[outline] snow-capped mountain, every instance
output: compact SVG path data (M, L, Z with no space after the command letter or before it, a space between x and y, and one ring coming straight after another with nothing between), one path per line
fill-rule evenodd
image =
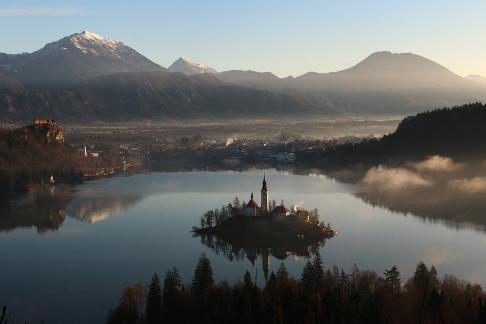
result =
M171 72L178 72L183 73L187 75L191 75L207 73L212 74L216 74L219 72L205 65L193 62L186 58L182 57L177 59L173 64L169 66L168 70Z
M120 41L108 39L94 33L84 31L80 33L76 33L46 45L37 51L26 54L0 54L0 69L19 80L30 83L49 83L77 81L102 75L121 72L133 72L157 70L164 69Z

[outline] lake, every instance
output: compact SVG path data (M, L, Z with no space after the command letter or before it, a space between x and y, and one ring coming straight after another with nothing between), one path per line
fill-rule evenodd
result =
M104 323L108 310L116 305L123 288L138 282L148 282L155 271L161 278L170 267L177 266L185 283L189 283L199 256L205 252L210 258L214 269L215 279L233 282L241 278L246 270L258 275L259 284L263 283L261 255L253 263L247 258L230 259L213 251L190 233L192 226L199 225L199 218L204 212L232 201L235 196L248 202L251 192L255 192L258 204L263 173L266 173L270 197L289 206L295 204L309 209L318 208L322 220L338 231L339 235L326 241L319 249L326 267L334 265L349 270L354 264L363 269L371 269L380 273L396 264L405 279L410 276L419 260L435 265L441 274L449 274L486 285L486 237L483 225L475 221L431 218L394 207L359 194L357 186L338 182L323 175L312 174L300 175L272 169L264 170L253 169L243 172L224 171L210 172L200 171L164 173L148 173L97 180L73 187L56 187L44 192L30 194L16 201L9 211L3 211L0 217L0 305L14 307L14 322L44 323ZM291 274L299 277L307 258L289 254L283 261ZM269 268L274 271L282 261L270 255L267 260ZM436 214L440 214L442 204L436 204Z

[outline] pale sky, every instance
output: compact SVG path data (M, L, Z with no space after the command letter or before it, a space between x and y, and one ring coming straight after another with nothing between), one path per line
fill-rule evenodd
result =
M83 30L87 30L124 42L152 60L166 67L179 57L184 56L219 70L244 69L273 72L280 76L299 75L309 71L328 72L350 67L375 51L412 52L433 60L461 75L476 74L486 75L486 1L429 0L387 1L357 0L353 1L299 0L140 0L136 1L94 0L79 1L59 0L42 1L21 0L17 1L0 1L0 52L12 53L29 52L39 49L46 43Z

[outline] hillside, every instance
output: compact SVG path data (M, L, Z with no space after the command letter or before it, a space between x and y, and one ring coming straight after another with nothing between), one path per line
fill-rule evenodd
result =
M0 129L0 200L4 199L11 193L21 193L27 190L30 185L36 185L48 183L52 175L56 182L75 182L82 181L84 171L118 164L117 158L107 154L99 158L85 157L69 146L64 144L64 133L57 123L49 123L38 126L27 126L15 129Z
M102 76L82 83L62 87L35 87L4 83L0 88L0 119L9 120L27 120L40 115L63 121L95 120L114 121L159 118L198 118L217 117L221 118L248 117L260 117L276 115L294 116L316 114L331 114L331 110L315 105L299 97L225 84L209 75L186 76L180 73L160 72L120 73Z
M315 102L328 108L344 112L362 115L373 114L397 114L401 115L424 111L434 107L459 105L467 102L486 101L486 87L479 83L459 76L441 65L421 56L410 53L394 53L382 51L372 54L354 66L337 72L323 73L309 72L295 78L279 78L270 73L262 73L251 71L229 71L220 73L217 77L226 82L238 85L284 93L289 93L314 98Z
M310 72L298 77L280 78L269 72L244 71L232 70L219 73L206 65L179 58L167 70L122 42L85 31L70 35L46 45L35 52L18 54L0 54L0 121L24 121L39 116L46 116L63 121L92 120L114 121L171 118L202 118L309 117L337 115L405 115L423 111L436 107L460 105L466 102L486 101L486 86L476 78L462 78L444 67L426 58L410 53L375 52L352 67L338 72L324 73Z
M325 164L372 163L378 163L397 160L418 159L433 155L439 155L455 157L482 157L486 156L486 105L479 103L475 103L452 108L444 108L418 114L404 119L399 125L396 131L379 139L367 140L357 144L349 144L339 145L325 152L321 157Z

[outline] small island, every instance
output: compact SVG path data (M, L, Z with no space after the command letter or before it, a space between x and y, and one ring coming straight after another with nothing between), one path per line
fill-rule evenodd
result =
M236 243L241 246L284 245L295 243L309 243L332 237L336 234L329 224L325 224L319 221L319 214L317 209L310 211L297 206L286 208L283 202L277 206L275 200L270 202L266 179L264 174L261 192L261 206L257 204L252 193L248 203L241 203L237 197L233 202L218 209L208 211L201 218L199 227L193 227L193 233L200 235L215 235L219 237Z

